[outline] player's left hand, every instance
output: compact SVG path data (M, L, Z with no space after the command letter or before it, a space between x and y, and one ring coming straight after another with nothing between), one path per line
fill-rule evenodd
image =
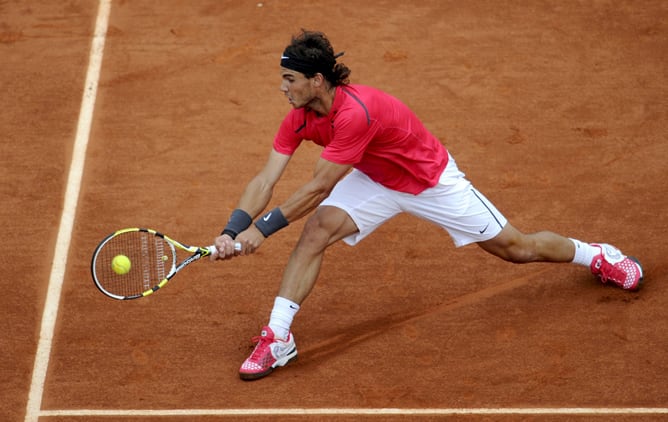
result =
M236 237L235 241L241 244L242 248L240 255L248 255L254 253L261 245L265 239L264 235L254 226L256 225L250 225L246 230L242 232Z

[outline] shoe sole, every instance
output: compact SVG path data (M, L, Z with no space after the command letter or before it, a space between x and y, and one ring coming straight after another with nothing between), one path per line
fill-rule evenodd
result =
M280 367L285 366L290 363L296 361L298 356L296 348L293 353L289 353L286 357L276 362L269 368L265 371L256 373L239 373L240 378L245 381L251 381L259 379L267 376L273 372L276 368Z

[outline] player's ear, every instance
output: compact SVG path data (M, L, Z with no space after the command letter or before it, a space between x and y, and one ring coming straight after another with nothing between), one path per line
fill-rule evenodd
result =
M320 73L316 73L312 79L312 83L314 87L319 87L323 86L325 80L324 76Z

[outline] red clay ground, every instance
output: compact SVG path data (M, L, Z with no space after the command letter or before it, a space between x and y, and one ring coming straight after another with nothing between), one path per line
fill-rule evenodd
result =
M668 145L668 8L663 1L621 2L546 2L343 1L337 2L233 1L114 1L84 177L41 409L324 408L666 407L668 403L668 295L664 240L668 235L666 188ZM298 222L269 239L255 256L222 263L197 263L152 298L118 303L99 294L89 279L89 257L100 238L121 226L150 226L189 243L209 243L221 229L246 182L263 163L278 125L289 106L278 91L278 56L291 35L303 27L326 32L353 72L352 81L378 86L402 98L447 145L468 177L523 231L551 230L584 240L611 242L642 259L647 275L646 287L638 294L599 285L583 268L566 265L511 266L471 246L456 250L446 234L414 218L399 216L355 248L337 244L328 252L319 283L293 324L301 359L260 382L243 383L236 370L251 348L250 339L267 319L285 261L301 230ZM36 2L0 2L0 56L3 222L2 287L0 420L23 420L97 7L92 1ZM271 204L278 204L309 177L319 150L308 146L297 153ZM470 417L457 420L547 420L543 417ZM49 421L97 420L92 418L52 417ZM173 417L154 420L215 420Z

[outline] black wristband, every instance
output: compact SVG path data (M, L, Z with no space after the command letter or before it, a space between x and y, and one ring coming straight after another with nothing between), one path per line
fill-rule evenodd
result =
M267 213L255 222L255 225L265 238L269 237L272 234L287 226L289 223L279 208L277 207Z
M229 235L234 240L238 234L245 230L250 226L252 222L252 218L248 213L241 209L235 209L232 213L228 222L221 235L225 234Z

